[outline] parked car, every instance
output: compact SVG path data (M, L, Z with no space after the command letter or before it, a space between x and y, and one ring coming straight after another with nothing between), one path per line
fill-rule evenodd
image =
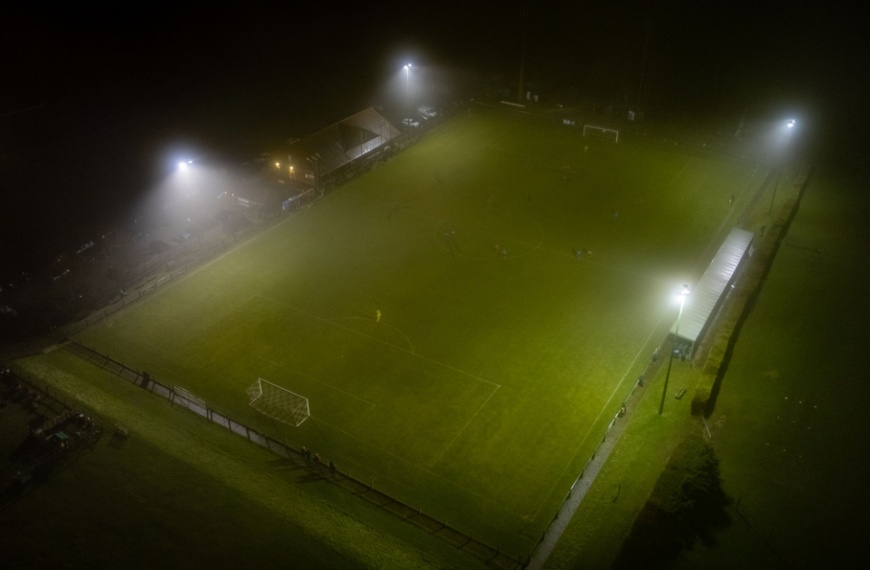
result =
M421 115L427 119L429 118L433 118L437 116L437 111L433 107L429 106L418 106L418 111Z
M420 123L416 120L412 118L406 118L401 122L405 125L410 127L415 128L420 126Z
M93 241L89 240L85 242L76 250L76 254L81 254L90 249L95 245Z

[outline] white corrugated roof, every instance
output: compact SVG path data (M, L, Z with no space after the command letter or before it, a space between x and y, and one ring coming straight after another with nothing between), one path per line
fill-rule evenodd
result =
M699 282L692 288L685 302L682 316L679 321L679 330L676 331L676 321L671 329L671 333L677 332L679 337L694 344L703 332L705 326L715 310L720 299L724 294L736 270L751 244L754 234L739 228L733 228L713 259Z
M401 132L374 109L369 107L343 120L322 129L301 140L294 141L282 151L276 154L280 156L287 155L290 163L315 170L319 176L325 176L356 159L385 145L391 140L401 136Z

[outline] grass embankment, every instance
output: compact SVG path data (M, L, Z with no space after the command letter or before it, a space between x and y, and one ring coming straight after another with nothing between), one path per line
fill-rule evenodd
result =
M118 421L130 430L130 437L124 442L111 439L111 426L96 447L57 469L49 478L33 485L27 493L0 509L0 545L6 567L53 567L200 568L204 567L315 568L425 568L476 567L478 561L371 506L322 479L182 410L62 351L15 362L16 366L70 395L90 409L109 427ZM23 413L14 405L0 412L5 434L27 432L20 429ZM3 437L4 453L16 443L16 437Z

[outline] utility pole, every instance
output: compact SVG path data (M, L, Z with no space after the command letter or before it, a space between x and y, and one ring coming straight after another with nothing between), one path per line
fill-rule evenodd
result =
M636 104L636 111L640 112L640 107L643 87L647 57L651 26L652 26L651 22L647 24L646 35L643 54L641 71Z
M522 103L524 88L524 68L526 44L525 11L523 10L520 14L520 20L522 28L521 48L517 96L517 103Z

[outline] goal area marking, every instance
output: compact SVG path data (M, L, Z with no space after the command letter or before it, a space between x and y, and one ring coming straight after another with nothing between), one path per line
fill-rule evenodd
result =
M612 140L618 144L620 132L618 129L613 129L605 127L588 124L583 125L583 137L592 136Z
M283 423L291 424L297 427L310 417L309 402L307 398L268 381L259 377L256 382L246 390L250 398L250 406L267 416Z

